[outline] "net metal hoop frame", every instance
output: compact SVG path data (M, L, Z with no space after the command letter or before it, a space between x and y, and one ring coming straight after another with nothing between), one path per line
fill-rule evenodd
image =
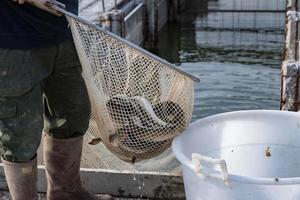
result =
M126 162L134 163L155 157L161 154L169 148L174 137L182 132L188 125L192 116L194 97L194 82L199 82L198 78L178 68L172 64L120 37L65 10L59 5L51 2L50 7L66 15L70 25L78 54L83 68L83 76L85 80L91 101L92 108L92 112L89 131L96 140L95 144L102 142L108 150L120 159Z

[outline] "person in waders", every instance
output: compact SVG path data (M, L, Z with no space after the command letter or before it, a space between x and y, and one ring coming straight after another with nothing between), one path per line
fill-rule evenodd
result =
M94 196L82 188L79 174L83 137L89 125L90 109L90 104L84 81L81 75L81 67L68 25L65 17L52 15L29 4L30 0L0 0L0 147L7 183L13 200L38 200L37 187L37 152L42 136L44 140L44 160L48 184L47 195L47 200L87 200L114 199L109 195L102 195ZM66 5L67 10L74 13L78 13L78 0L59 0Z

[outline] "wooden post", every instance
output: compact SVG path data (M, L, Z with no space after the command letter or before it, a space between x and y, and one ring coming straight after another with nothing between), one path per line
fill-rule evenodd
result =
M299 81L299 71L300 63L298 62L284 61L282 67L282 84L283 84L281 101L282 103L281 108L282 110L291 111L298 111L299 109Z
M147 40L150 42L155 42L157 39L157 35L159 30L167 23L168 17L168 0L147 0L145 1L147 16L147 20L148 28L147 26L148 34Z
M285 37L285 41L283 53L283 57L284 61L282 62L281 71L281 98L280 109L283 110L294 111L298 111L299 109L300 96L299 93L299 61L299 48L300 30L299 21L290 19L287 16L290 11L298 11L298 0L286 0L286 14Z

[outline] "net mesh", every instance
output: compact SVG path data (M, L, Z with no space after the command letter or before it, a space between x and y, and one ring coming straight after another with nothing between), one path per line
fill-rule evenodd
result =
M94 148L101 159L102 164L108 168L117 168L116 164L120 158L123 162L133 163L140 162L147 166L145 159L149 159L159 155L165 159L172 159L169 148L173 138L184 130L188 124L192 116L194 93L193 87L195 81L153 58L141 52L120 40L72 18L68 18L79 57L81 61L83 69L83 74L88 90L92 107L92 112L89 131L87 137L91 140L90 144L94 147L84 147L87 148Z

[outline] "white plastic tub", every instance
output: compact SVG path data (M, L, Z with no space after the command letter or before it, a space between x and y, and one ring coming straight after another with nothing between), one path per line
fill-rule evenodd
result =
M195 122L182 134L174 139L172 146L175 155L182 165L186 196L188 200L300 200L300 113L277 111L261 111L243 111L221 114L199 120Z

